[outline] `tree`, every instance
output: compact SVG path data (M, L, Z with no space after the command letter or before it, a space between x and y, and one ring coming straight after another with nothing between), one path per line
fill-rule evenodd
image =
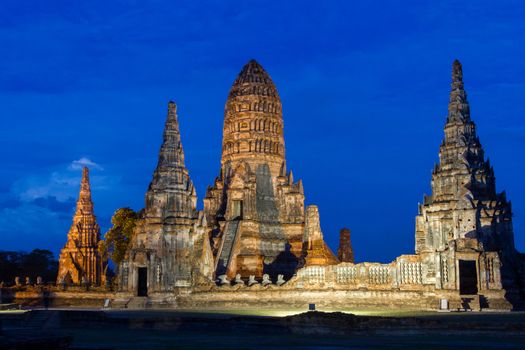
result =
M21 272L20 267L23 256L28 253L23 252L7 251L0 251L0 281L10 284L12 284L16 276L20 276Z
M37 276L41 276L44 281L55 281L57 273L58 267L58 262L55 260L52 252L48 250L39 249L35 249L22 258L21 270L25 272L26 275L32 277L34 282Z
M29 253L9 251L0 251L0 280L10 284L14 283L14 277L19 276L23 282L26 277L30 277L34 283L39 275L45 281L54 281L56 278L58 263L55 259L53 254L50 250L35 249Z
M139 214L128 207L117 209L111 220L113 226L105 233L104 240L99 242L99 251L104 258L111 259L117 267L124 258L131 240L136 223L139 218Z

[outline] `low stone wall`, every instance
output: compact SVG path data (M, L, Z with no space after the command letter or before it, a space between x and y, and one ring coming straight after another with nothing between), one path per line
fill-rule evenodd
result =
M366 262L357 264L349 263L341 263L336 265L320 266L310 266L299 269L294 277L285 283L290 286L297 288L314 289L371 290L386 290L390 291L405 290L410 290L425 291L434 286L422 278L422 265L417 256L413 255L404 255L399 257L396 261L389 264L371 263Z
M281 286L273 284L265 285L259 284L248 286L243 284L218 286L214 285L201 286L194 289L180 288L168 293L151 293L148 298L138 298L129 293L117 293L100 289L87 290L76 287L64 291L59 288L48 288L47 302L49 307L100 308L104 306L106 299L110 299L110 308L128 308L133 309L156 308L205 310L212 309L299 309L306 310L309 304L315 304L318 309L331 310L368 309L435 310L440 309L440 299L447 299L449 309L464 308L465 302L455 290L435 290L429 286L417 285L410 289L403 285L398 288L376 285L366 288L351 285L344 287L339 284L328 286L324 283L315 284L311 279L307 284L303 277L299 280L294 279ZM20 289L4 289L4 301L32 307L44 307L46 303L43 291L36 288ZM469 306L473 309L511 310L512 306L506 299L505 290L485 291L484 295L474 296Z
M86 291L85 289L77 288L71 288L71 290L61 291L58 287L49 288L49 292L46 297L40 288L26 288L22 289L12 288L4 288L2 294L3 302L15 303L21 305L29 307L46 307L46 298L49 307L75 307L98 308L102 308L106 299L114 299L115 293L109 291L99 290Z
M247 288L240 289L226 287L214 288L208 291L197 292L184 296L177 297L177 307L187 309L197 308L224 309L262 308L269 309L307 309L309 304L316 304L316 308L329 309L396 309L419 310L437 310L439 303L439 298L432 292L404 291L338 290L316 289L289 289L270 286L265 287L259 286L254 286Z

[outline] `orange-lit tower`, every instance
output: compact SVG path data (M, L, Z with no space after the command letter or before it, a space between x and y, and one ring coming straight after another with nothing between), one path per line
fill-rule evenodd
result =
M59 267L57 279L57 283L69 283L78 284L85 282L96 285L99 285L105 282L104 270L105 264L98 251L98 244L100 240L100 229L95 217L89 180L89 171L87 167L83 168L79 197L77 203L76 211L73 218L73 222L69 231L67 241L64 247L61 251L59 259Z
M267 72L255 60L251 60L243 68L232 86L225 107L221 164L221 171L213 186L208 188L204 202L204 209L208 222L212 228L212 246L214 250L216 275L226 274L231 278L238 273L245 277L252 275L259 277L266 273L273 277L280 273L289 278L304 261L303 238L305 227L304 191L301 180L294 182L292 173L286 171L285 149L283 131L282 105L276 88ZM332 262L337 259L330 253L328 259Z

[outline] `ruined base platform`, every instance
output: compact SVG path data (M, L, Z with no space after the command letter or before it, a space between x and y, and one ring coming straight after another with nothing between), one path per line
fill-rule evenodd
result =
M138 297L128 293L117 293L100 290L84 291L63 291L57 290L51 293L47 302L48 307L69 308L153 309L194 310L255 310L259 309L274 310L308 310L309 304L315 304L318 310L383 310L460 311L502 311L519 310L505 299L504 292L492 291L483 295L469 296L461 296L453 292L418 291L310 289L300 289L271 285L267 286L255 285L250 287L244 286L215 286L192 291L182 288L174 292L151 294L147 297ZM12 293L9 303L14 303L27 307L44 307L46 303L42 294L35 290Z

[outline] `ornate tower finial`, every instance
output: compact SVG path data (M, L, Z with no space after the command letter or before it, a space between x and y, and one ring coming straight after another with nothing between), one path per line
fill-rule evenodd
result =
M87 215L94 215L93 203L92 201L90 185L89 176L89 169L84 166L82 171L82 175L80 187L79 196L77 202L76 211L76 215L86 214Z
M177 106L172 100L168 104L168 112L163 135L163 143L161 147L157 169L161 167L184 167L184 154L180 138L180 134L177 113Z
M89 196L90 194L89 173L89 171L88 167L84 166L82 171L81 188L81 192L84 190L88 192Z
M476 132L476 127L470 116L470 109L463 83L463 76L461 62L454 60L452 70L452 80L447 119L445 126L445 137L440 148L440 162L434 172L432 186L434 198L438 198L445 193L449 196L455 196L466 191L480 191L490 195L495 194L495 179L484 159L484 152ZM443 186L439 179L445 176L457 176L461 174L462 178L458 187ZM452 170L456 170L454 174L449 174ZM479 174L474 178L472 174Z
M452 81L453 83L462 82L463 79L462 66L459 60L455 59L453 63L452 74Z
M196 192L184 162L184 153L181 141L177 113L177 106L172 100L168 104L168 110L167 117L163 134L163 142L160 149L158 163L156 168L146 196L146 217L153 217L162 218L170 215L188 217L193 217L196 204Z
M467 95L464 89L462 66L458 60L454 60L452 67L452 79L447 121L449 123L465 123L470 121L470 110L469 105L467 99Z

